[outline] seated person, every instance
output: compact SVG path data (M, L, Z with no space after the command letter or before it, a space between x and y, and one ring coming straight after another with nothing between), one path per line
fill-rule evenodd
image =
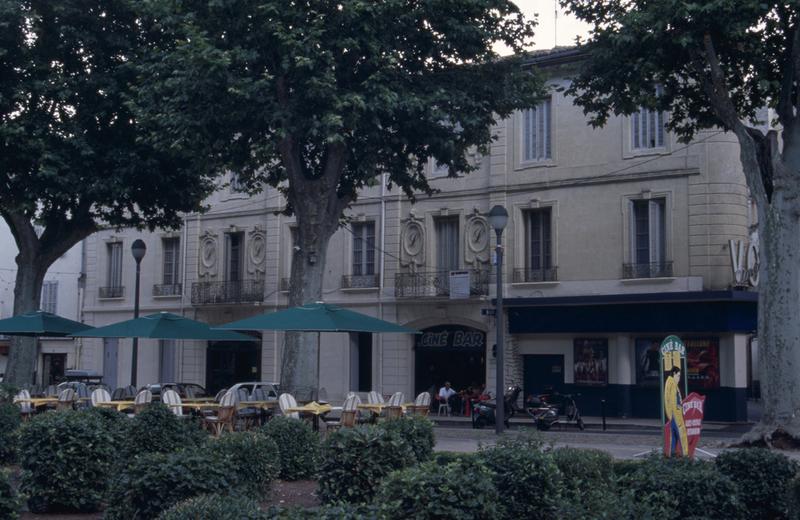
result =
M455 411L459 410L460 403L460 399L458 394L451 386L450 382L448 380L443 387L439 391L438 396L439 400L447 402L450 406L451 411Z

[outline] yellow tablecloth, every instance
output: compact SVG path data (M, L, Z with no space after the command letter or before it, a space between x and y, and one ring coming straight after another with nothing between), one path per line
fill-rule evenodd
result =
M58 404L58 397L48 397L46 398L36 398L15 400L14 402L19 403L29 403L35 407L37 407L49 404Z
M321 404L313 401L301 407L296 407L288 408L286 411L290 413L309 413L318 416L322 414L330 412L332 410L332 406L328 404Z
M116 408L118 412L125 409L134 408L135 402L131 400L126 400L124 401L117 401L99 402L95 405L99 407L110 408Z

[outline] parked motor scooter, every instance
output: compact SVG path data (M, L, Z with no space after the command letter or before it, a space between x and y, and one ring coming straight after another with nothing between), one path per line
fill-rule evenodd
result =
M473 404L472 415L472 422L473 428L480 429L489 426L494 426L496 418L496 403L491 401L478 401ZM504 423L507 429L511 418L516 413L516 401L521 389L518 387L509 387L504 396Z
M551 390L544 394L534 397L526 402L526 411L536 422L537 428L541 430L548 430L554 425L560 422L568 424L574 421L580 430L584 430L585 426L574 398L569 394L561 394L555 390Z

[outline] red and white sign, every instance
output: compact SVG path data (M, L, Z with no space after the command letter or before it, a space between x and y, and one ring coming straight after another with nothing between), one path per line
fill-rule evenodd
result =
M688 456L693 458L695 450L700 438L702 425L702 421L704 416L704 405L705 397L693 391L682 401L683 415L686 430L688 445Z

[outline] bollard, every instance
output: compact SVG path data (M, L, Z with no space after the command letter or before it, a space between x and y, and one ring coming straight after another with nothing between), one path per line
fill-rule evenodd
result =
M604 398L602 401L601 399L601 405L602 425L602 430L606 432L606 402Z

